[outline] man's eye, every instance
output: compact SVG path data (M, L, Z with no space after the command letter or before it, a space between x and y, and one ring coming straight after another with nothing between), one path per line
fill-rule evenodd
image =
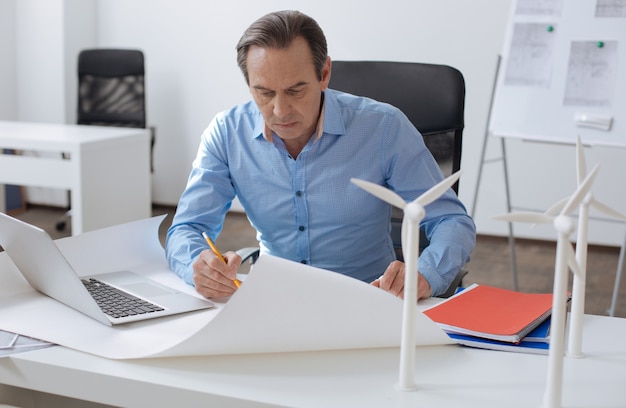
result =
M263 98L266 99L273 97L274 93L274 92L270 90L256 89L256 93L258 96Z

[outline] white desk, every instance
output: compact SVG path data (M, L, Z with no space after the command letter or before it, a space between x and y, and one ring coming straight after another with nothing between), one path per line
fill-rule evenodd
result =
M66 314L55 302L33 292L4 253L0 255L0 319L3 329L57 339L61 343L99 355L124 356L124 352L137 347L146 349L134 356L154 355L182 344L186 351L167 358L109 359L59 346L0 358L0 402L27 407L92 407L88 403L130 407L255 407L264 406L365 408L442 407L539 407L543 399L548 360L547 356L470 349L455 345L422 346L416 347L415 380L419 390L412 392L395 391L399 376L399 348L369 348L377 334L400 336L400 325L385 325L400 314L402 302L382 291L343 276L285 260L261 257L239 292L209 322L210 310L135 329L127 328L112 329L74 312ZM565 359L563 405L567 407L626 407L626 319L585 315L583 338L584 359ZM145 273L173 287L184 284L168 270L157 234L159 217L56 241L76 270L117 270L127 267L139 273ZM331 343L344 350L271 353L266 351L298 346L300 350L323 350ZM256 354L205 355L204 349L214 353L252 350ZM349 343L334 340L347 338L356 333L361 333ZM150 349L156 342L169 338L160 348ZM220 339L236 346L227 349ZM121 353L106 353L113 347ZM169 335L186 331L181 337ZM429 331L424 323L422 333ZM320 347L305 343L310 340Z
M151 212L150 144L149 130L144 129L16 122L0 121L0 153L5 149L46 151L58 153L58 159L26 156L0 154L0 184L9 184L66 189L71 191L72 221L72 231L74 235L87 231L149 217ZM61 152L69 153L69 160L61 160ZM2 201L0 211L4 211L4 199Z
M397 392L399 348L313 352L217 356L132 360L110 360L59 347L14 355L0 360L0 390L0 402L36 406L85 406L84 402L69 401L65 397L118 406L165 407L249 407L272 406L310 407L541 407L547 368L547 356L470 349L453 346L417 347L416 379L419 389L413 392ZM585 315L584 358L565 360L563 407L626 407L626 319Z

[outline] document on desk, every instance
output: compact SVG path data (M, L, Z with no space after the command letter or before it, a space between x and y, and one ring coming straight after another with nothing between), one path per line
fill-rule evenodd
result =
M36 339L20 335L19 334L0 330L0 357L8 356L14 354L54 346L54 344Z
M402 319L402 300L368 284L339 274L270 256L261 256L240 288L230 299L216 302L217 308L114 327L106 326L32 289L21 276L4 252L0 254L0 329L18 333L107 358L121 359L200 355L284 352L387 347L398 347L400 343ZM131 270L191 294L196 292L169 270L158 237L158 226L164 217L156 217L57 240L57 244L77 272L82 275L120 270ZM431 320L419 311L416 324L416 345L453 344L452 340Z

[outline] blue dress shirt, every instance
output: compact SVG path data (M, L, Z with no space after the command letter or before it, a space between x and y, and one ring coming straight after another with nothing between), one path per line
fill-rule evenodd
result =
M214 240L222 230L224 218L234 198L238 197L252 226L256 229L261 252L341 273L368 282L378 278L395 258L390 232L390 205L371 195L350 182L353 177L370 181L388 187L410 202L443 179L440 169L425 145L420 134L401 111L390 105L328 89L324 93L323 134L312 138L295 160L289 155L282 140L274 135L269 142L263 135L264 120L255 103L251 101L218 114L203 133L197 155L166 239L166 255L171 269L193 286L192 262L207 245L200 233L205 230ZM433 296L442 293L462 266L468 261L475 244L475 225L452 189L427 206L422 225L431 243L420 256L418 269L430 283Z

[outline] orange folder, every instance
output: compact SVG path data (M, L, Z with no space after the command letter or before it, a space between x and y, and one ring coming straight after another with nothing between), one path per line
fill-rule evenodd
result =
M551 315L553 294L539 294L518 292L484 285L472 285L445 301L424 311L424 314L442 327L446 332L463 334L497 340L518 343L532 330Z

